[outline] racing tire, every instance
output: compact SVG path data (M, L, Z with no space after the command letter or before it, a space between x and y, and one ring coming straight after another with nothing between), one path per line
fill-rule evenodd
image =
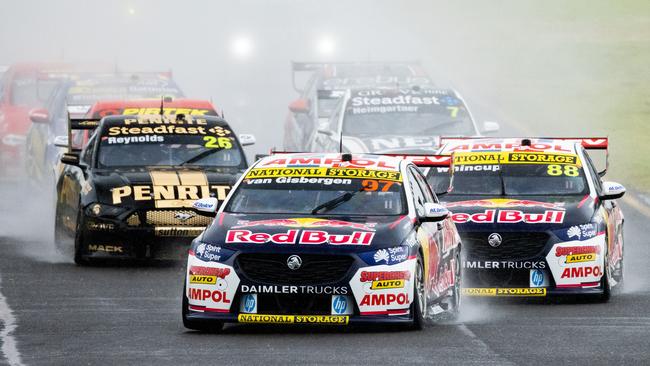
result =
M409 327L412 330L421 330L425 327L427 305L425 285L425 277L422 256L418 254L415 271L414 282L414 299L412 305L411 313L413 314L412 321Z
M83 239L82 230L83 226L81 221L83 220L83 214L80 208L77 217L77 221L74 240L74 254L73 258L75 263L79 266L86 266L90 264L90 260L83 256L83 252L82 248L83 244Z
M456 320L460 314L460 310L462 295L461 296L462 275L461 248L459 244L457 249L456 258L456 266L454 274L455 280L452 292L451 302L450 303L451 307L448 311L448 316L450 320Z
M604 261L603 270L604 272L601 279L601 287L603 291L602 294L598 295L597 300L598 302L605 303L609 301L611 297L612 287L611 289L611 284L610 280L611 272L609 268L609 264L608 255L606 255Z
M199 321L186 318L189 312L188 308L189 304L186 294L186 288L184 285L182 296L182 319L184 327L188 329L208 333L218 333L222 331L224 326L224 323L220 321Z

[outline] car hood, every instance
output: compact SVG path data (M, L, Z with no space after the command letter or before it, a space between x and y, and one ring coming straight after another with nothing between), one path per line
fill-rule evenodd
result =
M460 232L467 231L487 231L491 230L512 231L539 231L552 230L563 227L589 223L594 213L594 200L589 196L521 196L497 197L455 196L445 196L443 204L448 207Z
M371 216L363 217L277 215L244 214L221 213L202 236L202 241L213 245L226 246L237 250L264 251L275 250L279 251L294 250L298 247L305 252L362 252L382 248L399 246L413 229L413 225L407 216L389 217Z
M132 208L168 208L191 207L194 201L200 198L206 198L212 195L223 201L241 172L237 169L222 169L218 170L163 168L158 167L154 168L141 168L125 170L95 171L91 179L94 192L98 202L111 205L119 205Z

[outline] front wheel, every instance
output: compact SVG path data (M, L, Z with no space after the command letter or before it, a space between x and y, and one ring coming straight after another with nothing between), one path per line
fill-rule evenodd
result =
M423 329L425 324L427 305L425 287L425 278L423 262L420 254L418 254L415 271L414 286L414 300L412 304L412 309L413 319L410 328L414 330L419 330Z
M225 323L218 321L199 321L192 319L188 319L189 309L189 302L186 295L186 288L184 285L183 289L182 300L182 319L184 327L188 329L204 332L213 333L217 333L222 331Z

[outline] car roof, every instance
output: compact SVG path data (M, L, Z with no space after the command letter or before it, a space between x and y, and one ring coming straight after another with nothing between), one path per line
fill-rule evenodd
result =
M255 166L259 168L351 168L396 171L400 171L400 163L406 161L401 158L383 155L363 154L349 154L351 157L350 161L343 161L343 154L337 153L279 153L262 158Z
M441 147L437 153L445 155L457 152L497 152L506 151L529 152L538 152L576 154L580 141L579 139L528 138L441 138Z

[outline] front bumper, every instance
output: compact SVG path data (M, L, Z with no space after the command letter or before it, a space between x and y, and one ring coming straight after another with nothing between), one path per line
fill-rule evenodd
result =
M586 294L600 294L604 291L601 286L601 280L604 273L604 261L606 249L605 235L602 233L584 240L561 241L552 239L542 244L536 256L518 257L504 253L503 258L499 258L494 255L488 258L476 256L471 256L472 250L463 261L464 275L464 283L463 295L468 296L491 297L525 297L556 296Z
M332 263L330 271L334 276L323 274L313 277L314 272L304 276L295 271L294 284L290 284L279 275L274 277L276 284L272 284L258 272L253 272L246 268L245 255L219 247L205 246L200 248L201 256L222 256L222 262L199 260L191 251L188 262L184 296L188 305L184 311L188 320L197 320L248 323L309 324L343 325L359 323L375 323L379 322L396 323L412 321L410 309L413 297L413 285L411 281L415 268L415 258L397 264L370 266L355 254L342 254L337 257L349 257L349 261L339 265L346 265L345 271L337 268L337 258L328 258L334 255L302 253L304 270L315 271L319 270L313 259L322 255L328 257L327 263ZM404 280L392 280L392 286L377 289L377 285L387 285L391 280L373 280L373 274L387 278L403 276ZM260 253L264 256L290 256L292 253ZM338 263L343 263L339 258Z

